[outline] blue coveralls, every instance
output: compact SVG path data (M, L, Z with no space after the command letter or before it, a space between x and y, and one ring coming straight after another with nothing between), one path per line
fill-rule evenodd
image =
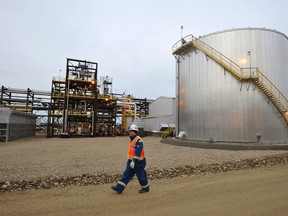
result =
M147 176L145 169L146 163L146 159L144 158L143 160L133 159L134 163L135 161L135 166L133 170L130 166L131 161L132 160L128 159L126 164L126 168L123 174L123 176L118 182L115 187L115 188L118 192L122 192L133 177L136 173L136 175L141 186L143 190L149 191L149 186ZM135 151L135 156L136 156L140 157L141 151L142 153L143 144L142 142L138 140L136 144ZM133 138L130 139L133 140Z

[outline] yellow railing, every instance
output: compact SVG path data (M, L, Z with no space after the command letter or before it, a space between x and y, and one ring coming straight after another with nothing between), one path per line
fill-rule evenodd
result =
M67 95L71 98L89 98L93 99L95 98L95 94L80 94L78 93L76 94L71 93ZM116 101L119 99L116 97L112 97L108 96L98 95L97 99ZM52 93L52 98L58 98L62 99L65 98L65 93L61 93L56 92Z
M169 127L164 131L162 132L161 137L162 139L166 139L175 129L175 127Z
M172 50L173 55L179 55L183 54L187 51L194 47L200 50L216 62L222 66L228 71L235 77L240 80L252 79L255 84L261 89L263 93L267 95L268 97L273 103L279 111L285 120L288 125L288 102L284 95L280 91L264 74L260 72L258 67L256 68L243 68L227 57L207 44L192 35L188 35L177 42L173 45Z
M66 78L62 77L53 76L52 79L52 81L58 82L65 83L65 79Z
M52 98L64 98L65 97L65 93L63 93L53 92L52 94Z
M186 51L185 47L189 48L193 46L205 53L208 56L221 65L227 70L235 75L239 80L244 79L253 78L257 78L258 76L257 72L260 71L256 68L242 68L237 64L233 61L215 49L197 38L192 35L189 35L175 43L172 49L172 53L178 55Z
M258 80L277 100L283 107L286 111L287 113L288 109L288 102L286 98L278 88L263 74L259 71L259 75L260 75Z
M89 95L81 94L75 94L71 93L67 95L70 97L68 98L85 98L89 99L87 98L94 99L95 97L95 95L93 94Z
M27 112L32 112L32 107L23 106L17 105L6 105L3 107L8 107L8 108L20 111Z

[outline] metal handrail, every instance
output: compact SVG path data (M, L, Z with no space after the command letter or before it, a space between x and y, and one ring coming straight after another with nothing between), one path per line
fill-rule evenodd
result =
M163 139L167 138L167 136L169 136L175 129L175 127L169 127L164 131L162 132L161 137Z
M242 68L237 64L227 57L212 47L202 41L191 34L181 39L173 45L172 49L172 53L174 54L181 48L190 44L194 45L196 47L212 58L218 62L223 66L225 66L225 68L229 69L234 73L240 77L242 76Z
M278 88L262 73L259 71L258 71L260 76L259 77L259 82L274 96L283 107L286 111L287 113L288 109L288 100L286 98Z
M286 98L276 86L262 73L260 71L258 67L254 68L243 68L233 61L212 47L190 34L183 38L182 38L173 45L172 50L172 54L176 54L181 48L191 44L200 50L230 71L235 74L241 79L248 79L246 78L254 79L258 79L261 84L266 88L283 107L288 114L288 101ZM248 75L249 76L245 75L247 69L249 69ZM284 112L283 114L287 115Z

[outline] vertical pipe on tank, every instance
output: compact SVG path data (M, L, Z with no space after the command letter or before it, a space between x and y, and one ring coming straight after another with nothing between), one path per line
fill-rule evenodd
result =
M180 89L179 91L180 87L180 72L179 74L180 68L180 62L179 57L180 59L179 55L177 59L177 57L175 57L176 61L176 90L177 88L176 97L177 101L176 102L177 106L176 104L176 114L177 112L176 119L177 124L176 131L176 137L179 133L180 122L179 118L180 114L179 108L180 102L180 93L179 95Z

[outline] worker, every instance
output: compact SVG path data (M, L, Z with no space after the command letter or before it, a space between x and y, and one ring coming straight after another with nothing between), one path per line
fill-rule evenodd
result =
M146 171L145 172L146 160L144 154L144 150L143 141L141 137L137 135L139 131L137 126L132 124L129 129L129 133L130 141L128 145L128 159L124 173L122 178L118 181L116 185L111 187L113 191L115 191L119 194L121 194L127 185L136 173L136 175L140 184L142 188L138 191L141 193L149 192L149 186Z

